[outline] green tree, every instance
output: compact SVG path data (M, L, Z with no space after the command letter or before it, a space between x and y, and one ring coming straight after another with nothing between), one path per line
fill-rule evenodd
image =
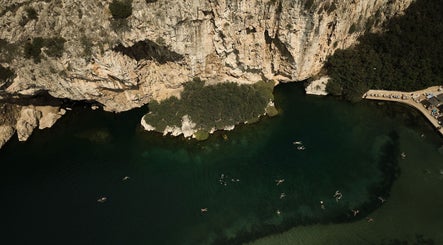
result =
M132 13L132 0L113 0L111 4L110 3L109 8L114 19L125 19L129 17Z

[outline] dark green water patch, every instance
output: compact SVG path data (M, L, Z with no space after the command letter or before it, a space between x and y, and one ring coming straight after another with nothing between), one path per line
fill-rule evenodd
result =
M11 140L0 152L1 165L0 176L2 180L0 210L4 223L2 240L6 244L235 244L301 224L341 222L355 220L350 209L359 209L364 214L380 206L376 197L388 195L387 191L397 172L396 165L399 150L397 145L402 139L394 134L399 123L388 117L375 105L370 103L350 104L332 98L305 96L301 85L280 85L275 90L275 100L282 114L274 118L262 120L256 124L242 126L231 132L217 132L205 142L163 136L142 131L138 123L148 108L143 108L120 114L98 112L76 107L51 129L36 132L26 144ZM344 195L338 202L333 196L337 189ZM293 141L301 141L305 149L299 151ZM109 198L103 204L96 201L102 196ZM131 178L123 181L124 175ZM278 185L276 180L285 180ZM207 212L200 211L207 207ZM320 200L326 208L321 207Z

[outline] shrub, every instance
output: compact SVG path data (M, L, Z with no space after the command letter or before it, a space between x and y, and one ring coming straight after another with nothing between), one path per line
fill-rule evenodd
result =
M305 10L310 11L314 4L314 0L306 0L304 4L304 6Z
M35 63L39 63L41 60L41 50L44 46L45 47L47 48L46 53L48 56L55 57L61 57L63 53L64 49L64 44L66 40L65 39L61 37L47 38L35 37L32 41L25 43L24 50L25 58L33 58L33 59Z
M44 45L47 49L46 53L48 56L55 57L61 57L63 53L64 49L64 44L66 41L64 38L60 37L54 37L56 38L52 38L44 39Z
M14 75L13 71L8 68L6 68L1 65L0 66L0 82L2 82L6 81L6 80Z
M32 40L32 42L29 42L25 43L24 50L25 58L33 58L33 59L35 63L39 63L41 60L40 53L41 55L41 49L44 45L43 44L43 38L37 37Z
M327 10L328 14L330 14L335 10L337 9L336 3L334 2L332 2L332 3Z
M81 41L81 42L83 49L83 54L85 59L90 59L90 58L92 55L92 50L93 44L91 40L85 36L82 36Z
M31 7L27 7L25 10L28 18L31 20L34 19L32 20L36 20L38 19L38 15L35 9Z
M110 3L109 8L114 19L125 19L129 17L132 13L132 0L113 0L111 4Z
M354 22L350 27L348 33L351 34L355 33L357 30L357 26Z

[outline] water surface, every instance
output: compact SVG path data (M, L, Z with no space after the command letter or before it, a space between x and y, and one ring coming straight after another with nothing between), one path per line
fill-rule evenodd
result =
M27 143L11 141L0 151L2 184L0 188L2 199L0 205L3 222L1 241L7 244L233 244L251 240L264 235L282 231L299 224L342 222L355 220L350 209L359 209L364 216L380 206L378 196L389 197L389 189L396 173L403 138L399 128L419 129L404 108L394 106L395 112L389 113L375 103L350 104L328 97L305 96L301 85L281 85L275 89L276 103L282 115L271 119L266 118L256 124L239 127L230 132L219 132L203 142L163 136L142 131L138 124L147 107L120 114L95 112L79 107L70 112L51 129L35 132ZM306 149L298 150L292 141L302 141ZM333 196L337 189L344 195L338 202ZM429 150L439 143L438 138L424 148ZM105 203L98 203L97 199L102 196L109 197ZM278 179L285 180L279 185L275 184ZM123 176L129 176L130 180L122 181ZM201 208L207 208L208 212L202 213ZM279 198L283 192L287 196Z

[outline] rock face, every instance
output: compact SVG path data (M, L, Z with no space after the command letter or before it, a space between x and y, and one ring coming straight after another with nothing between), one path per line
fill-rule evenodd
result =
M377 29L385 19L402 13L413 0L263 0L177 0L173 1L159 0L132 0L132 15L123 20L114 20L108 8L111 0L86 1L68 0L52 1L0 0L0 65L13 71L14 75L5 82L0 80L0 98L4 99L47 92L54 97L75 100L95 101L103 105L104 110L119 112L142 106L152 100L161 100L180 93L183 89L182 84L197 76L211 83L227 82L252 83L262 80L272 80L284 82L304 80L318 73L327 57L339 48L346 48L355 43L357 38L366 31ZM57 46L54 40L64 40L64 44ZM40 63L31 57L39 54ZM39 36L43 39L42 44L37 46Z
M306 94L317 95L327 95L326 87L330 77L326 76L324 76L312 81L305 87Z
M15 131L13 127L11 126L4 125L0 125L0 148L14 135Z
M19 141L26 141L36 127L42 129L51 127L61 116L65 114L65 110L58 107L50 106L33 106L3 105L2 112L0 115L0 147L3 146L16 132Z
M15 132L15 128L16 120L20 113L20 107L18 106L13 105L9 104L0 104L0 148L13 136Z

